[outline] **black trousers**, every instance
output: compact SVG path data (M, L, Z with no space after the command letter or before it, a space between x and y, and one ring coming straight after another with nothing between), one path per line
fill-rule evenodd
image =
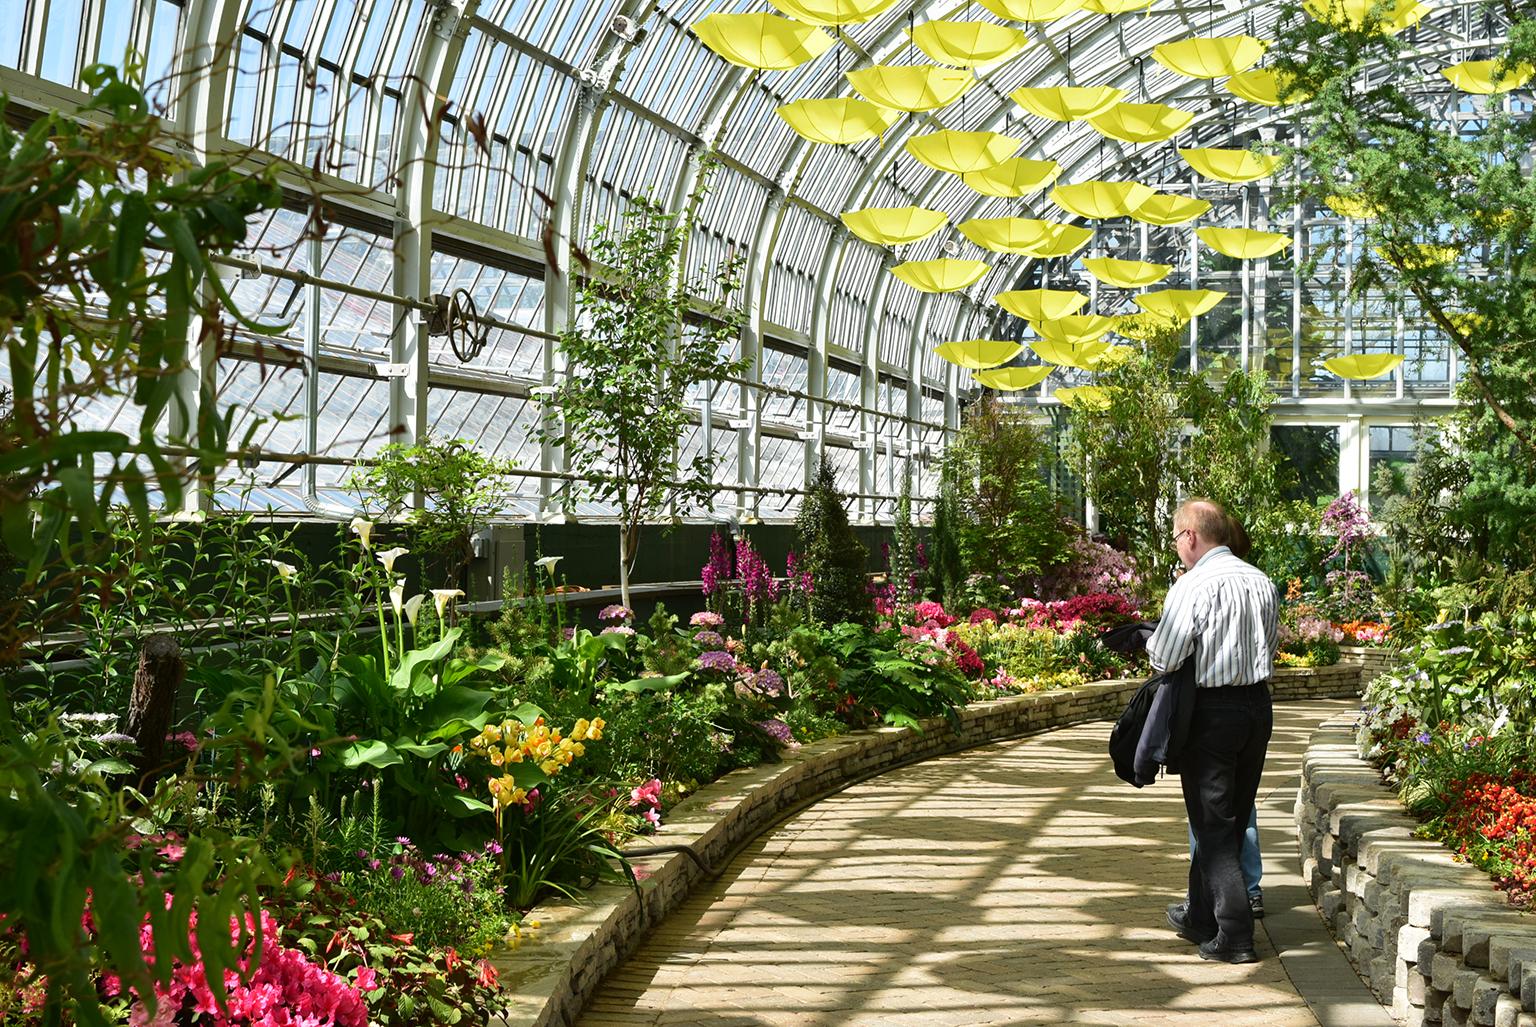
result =
M1180 759L1181 788L1196 843L1191 859L1188 888L1188 920L1195 933L1216 936L1222 946L1239 949L1252 948L1254 927L1240 864L1242 840L1256 796L1273 725L1273 714L1267 682L1249 686L1197 688L1188 741Z

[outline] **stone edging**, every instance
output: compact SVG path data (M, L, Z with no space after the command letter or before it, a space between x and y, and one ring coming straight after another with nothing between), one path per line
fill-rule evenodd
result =
M1352 717L1336 717L1314 731L1305 754L1295 812L1302 857L1302 874L1324 919L1378 998L1404 1024L1483 1025L1487 1027L1536 1027L1536 918L1513 910L1480 869L1455 861L1443 844L1414 837L1416 821L1382 782L1378 771L1357 755Z
M702 788L672 809L655 843L689 845L711 866L721 867L739 845L766 830L788 809L828 794L856 778L904 764L1052 728L1118 716L1141 680L1110 680L1064 690L975 703L958 711L958 726L943 717L925 721L921 733L902 728L873 728L812 743L784 753L782 763L739 769ZM631 888L604 884L585 894L585 903L541 906L528 917L542 924L514 950L491 957L509 994L507 1008L494 1022L500 1027L555 1027L573 1022L604 977L638 947L647 933L684 902L703 874L684 853L636 859L634 865L643 882L638 897ZM1276 700L1355 696L1360 690L1360 668L1342 664L1327 668L1277 670L1272 687Z
M1367 646L1340 646L1340 663L1361 667L1362 686L1368 685L1373 679L1381 674L1399 669L1402 665L1402 657L1398 652L1390 648Z

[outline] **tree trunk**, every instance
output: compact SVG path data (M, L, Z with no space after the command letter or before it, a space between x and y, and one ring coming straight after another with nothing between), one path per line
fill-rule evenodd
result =
M186 667L179 644L170 634L154 634L145 639L135 674L128 712L126 733L136 740L138 752L136 763L143 785L147 787L161 772L166 750L166 739L175 711L179 690L185 678Z
M628 537L628 524L621 519L619 526L619 546L620 558L619 562L621 597L621 604L633 610L630 599L629 572Z

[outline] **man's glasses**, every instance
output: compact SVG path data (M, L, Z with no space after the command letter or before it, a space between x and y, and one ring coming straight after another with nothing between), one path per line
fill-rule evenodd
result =
M1182 537L1187 534L1190 533L1191 529L1182 529L1173 536L1173 541L1176 546Z

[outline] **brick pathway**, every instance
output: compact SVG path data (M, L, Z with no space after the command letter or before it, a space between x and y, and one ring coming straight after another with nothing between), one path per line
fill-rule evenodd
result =
M1138 791L1114 778L1104 747L1110 725L1100 722L1045 733L893 771L824 800L749 846L713 887L704 887L603 984L581 1023L587 1026L640 1024L757 1027L761 1025L959 1025L1052 1023L1315 1026L1318 1022L1296 991L1265 933L1259 932L1260 963L1241 967L1204 962L1164 925L1163 906L1182 897L1187 866L1182 803L1175 778ZM1300 753L1312 727L1350 702L1277 703L1275 733L1259 802L1268 839L1290 818ZM1264 856L1270 873L1295 872L1294 836L1287 846L1270 845Z

